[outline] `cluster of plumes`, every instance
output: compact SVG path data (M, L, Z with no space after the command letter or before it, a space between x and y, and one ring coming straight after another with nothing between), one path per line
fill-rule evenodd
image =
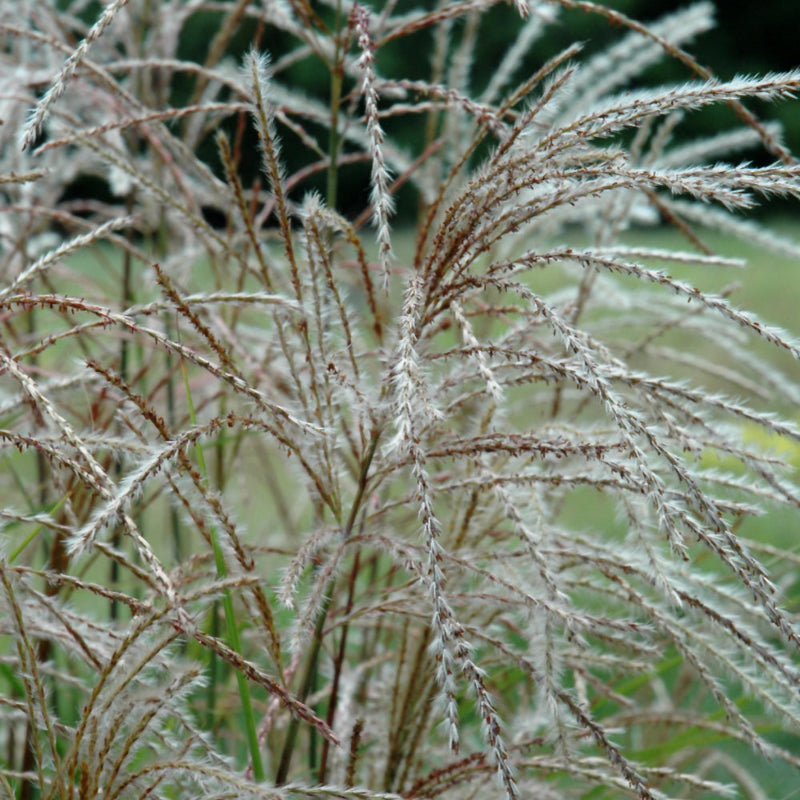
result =
M6 38L0 81L0 436L7 466L0 477L0 660L0 788L25 797L353 797L582 797L594 787L645 798L713 794L757 784L762 758L778 759L793 781L800 758L759 731L762 720L780 716L794 742L800 732L799 631L784 597L799 559L780 542L745 536L747 520L777 505L798 517L800 493L780 457L748 439L750 430L795 444L800 432L770 404L777 395L796 408L800 390L780 366L800 358L797 341L680 274L743 267L705 246L706 228L745 238L763 252L800 259L800 245L734 215L766 195L800 196L800 171L774 127L758 121L742 103L795 96L800 72L716 81L682 48L713 22L706 1L645 27L593 2L550 0L504 4L472 0L411 12L331 1L321 16L306 2L210 4L221 15L203 64L178 59L178 45L205 3L116 1L86 25L83 2L0 2L0 29ZM578 11L621 30L620 40L585 59L578 44L540 58L547 30ZM697 142L675 139L684 115L712 104L729 104L739 127ZM471 78L483 24L519 28L488 79ZM667 220L686 240L679 250L625 243L631 229ZM431 78L411 80L389 57L399 39L406 49L430 44ZM683 85L634 89L638 75L665 56L688 71ZM414 230L391 230L395 194L404 183L415 188L418 215ZM291 83L299 62L329 66L330 86L299 88ZM724 163L755 144L774 156L772 166ZM364 208L348 217L336 204L337 185L348 184L348 214L360 179ZM393 136L409 119L424 135L412 153ZM109 190L84 200L67 191L87 176ZM739 763L712 743L721 738L755 748ZM259 37L275 33L294 46L266 57ZM248 53L234 50L244 31L256 32ZM327 198L310 186L322 174L328 177Z

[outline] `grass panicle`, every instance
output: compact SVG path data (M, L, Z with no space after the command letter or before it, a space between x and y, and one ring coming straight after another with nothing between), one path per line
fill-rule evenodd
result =
M605 5L581 0L467 1L414 10L408 3L115 0L105 3L0 0L3 59L0 105L0 795L17 800L160 798L572 798L785 797L800 768L800 639L795 531L800 515L799 341L792 301L800 242L747 212L776 196L787 206L800 198L800 169L777 124L757 118L753 102L792 102L800 90L800 71L717 78L687 50L713 25L713 5L703 1L644 25ZM555 50L548 33L579 15L590 18L609 43L575 42ZM491 74L481 75L481 49L488 29L509 31ZM730 127L687 137L684 123L719 106ZM670 85L652 85L652 67L665 59L682 74Z

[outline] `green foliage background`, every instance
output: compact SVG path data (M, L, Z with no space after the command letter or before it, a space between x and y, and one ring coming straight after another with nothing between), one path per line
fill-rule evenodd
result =
M738 74L752 75L796 68L798 61L796 32L800 26L800 3L763 3L755 10L753 2L727 0L717 4L718 26L704 35L689 51L702 55L701 62L723 80ZM621 32L592 14L559 11L566 24L555 24L526 58L525 67L534 70L546 60L575 41L582 41L586 55L601 50L617 39ZM510 4L493 9L483 17L479 33L480 45L473 65L472 80L477 93L488 81L496 63L518 31L518 16ZM426 80L430 74L431 30L426 30L381 48L377 54L380 75ZM202 64L223 16L223 12L199 11L188 22L181 37L179 57ZM295 63L281 78L327 103L329 77L326 66L312 55ZM734 125L734 114L723 105L715 105L684 120L677 135L690 140ZM650 22L691 4L685 0L618 0L605 4L637 21ZM797 103L771 104L768 110L755 103L752 110L784 125L786 143L792 152L800 152L800 107ZM344 212L363 209L368 192L368 166L345 167L344 194L339 205ZM415 151L423 137L422 125L388 120L386 126L393 138ZM677 62L664 60L646 73L654 85L691 79ZM276 60L294 48L296 42L274 29L261 33L261 47ZM283 131L282 155L290 172L306 161L302 143L288 131ZM238 64L256 36L256 22L242 23L228 50ZM397 221L411 221L417 198L406 188L399 193ZM193 81L179 78L175 81L173 103L179 106L193 91ZM93 181L73 188L76 195L105 195L105 188ZM436 6L434 0L398 0L397 11ZM203 157L220 171L214 143L209 136ZM258 171L258 163L242 164L244 182L250 183ZM89 23L96 20L100 4L88 4L84 16ZM763 161L764 154L757 150L746 155L756 162ZM373 0L369 4L378 12L384 3ZM322 175L317 190L324 192ZM328 8L317 9L323 17ZM771 213L781 206L773 203ZM463 27L463 18L454 23Z

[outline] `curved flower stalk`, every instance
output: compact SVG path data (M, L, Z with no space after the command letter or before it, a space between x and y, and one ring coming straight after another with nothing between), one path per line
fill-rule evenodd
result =
M6 68L0 76L0 434L5 468L0 475L0 788L18 798L443 798L769 796L797 780L800 682L793 526L800 515L797 338L748 308L748 275L800 257L800 243L743 214L770 197L800 198L800 167L782 143L779 126L755 118L750 102L792 100L800 89L800 71L716 80L685 48L713 24L711 3L701 2L646 27L603 5L572 0L442 2L429 11L384 4L179 0L110 2L95 21L84 2L32 0L24 16L0 2ZM594 56L577 43L553 53L546 33L584 12L617 38ZM695 111L732 107L737 125L704 138L684 134ZM480 75L483 25L513 30L492 75ZM685 69L683 82L653 87L641 75L661 58ZM186 54L191 39L209 41L208 51Z

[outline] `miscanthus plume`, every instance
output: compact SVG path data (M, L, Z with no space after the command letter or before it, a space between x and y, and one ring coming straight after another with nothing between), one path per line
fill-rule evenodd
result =
M6 1L0 3L0 441L4 447L0 485L0 796L11 798L510 798L783 796L798 781L800 717L795 533L798 523L798 340L747 310L748 296L736 288L744 242L765 271L773 256L797 260L800 245L744 214L767 198L800 196L800 170L776 127L751 111L798 94L800 71L717 79L688 51L713 22L712 4L702 1L645 27L604 5L570 0L433 4L222 0ZM586 13L611 44L552 49L550 34ZM706 137L684 134L687 120L726 105L731 126ZM674 64L682 82L653 88L642 76L663 60ZM504 50L485 74L487 31L508 30Z

